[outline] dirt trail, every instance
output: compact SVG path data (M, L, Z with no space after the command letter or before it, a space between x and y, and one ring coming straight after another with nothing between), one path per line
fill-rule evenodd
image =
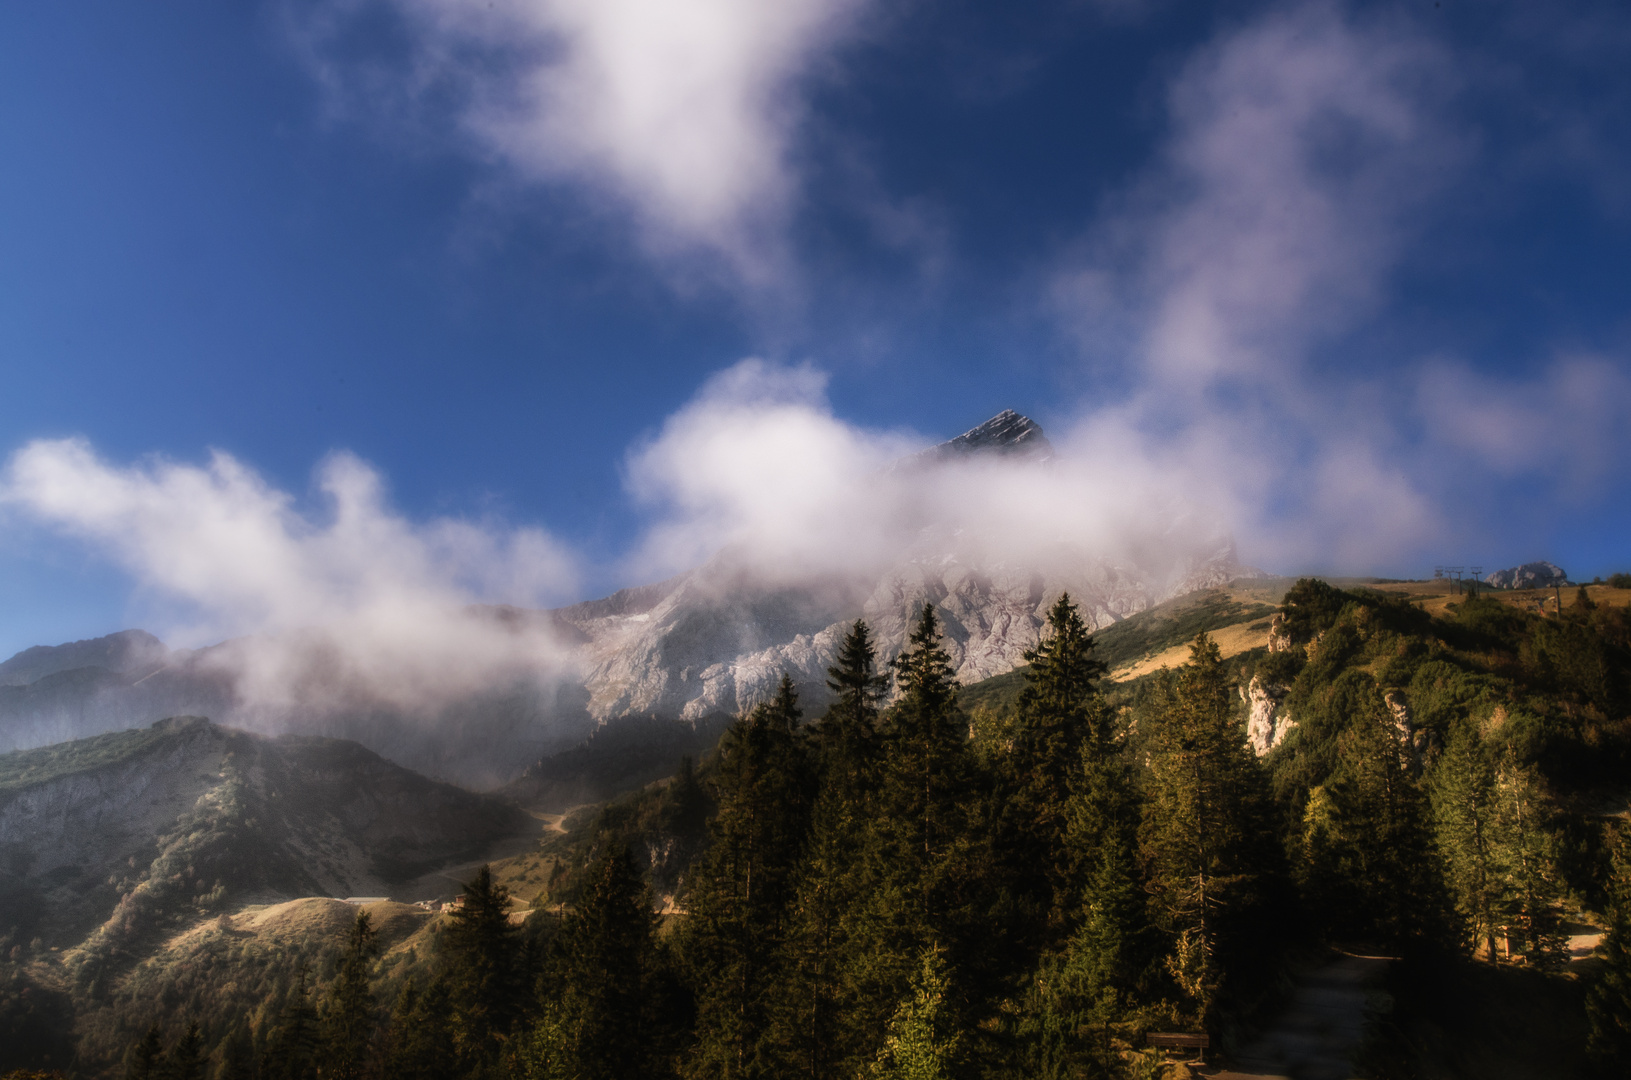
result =
M1298 985L1289 1008L1260 1039L1237 1054L1230 1068L1203 1071L1202 1075L1220 1080L1263 1080L1277 1077L1292 1080L1349 1080L1356 1075L1352 1060L1364 1037L1366 997L1383 974L1389 961L1386 957L1344 955L1336 961L1298 980Z

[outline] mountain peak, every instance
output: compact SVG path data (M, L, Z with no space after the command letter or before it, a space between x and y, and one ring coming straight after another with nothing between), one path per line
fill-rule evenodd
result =
M1011 409L1006 409L959 436L915 454L905 461L915 465L932 464L977 454L987 454L1041 461L1051 460L1054 450L1037 422Z

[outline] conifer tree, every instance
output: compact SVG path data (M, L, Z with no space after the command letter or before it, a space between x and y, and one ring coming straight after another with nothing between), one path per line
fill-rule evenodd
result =
M268 1047L271 1080L314 1080L317 1068L318 1031L317 1014L308 986L308 966L303 962L297 967L295 987L291 991L276 1031Z
M455 1021L455 1035L459 1053L467 1064L490 1060L513 1032L523 1010L520 933L509 921L509 892L492 879L490 867L483 864L474 879L462 886L462 903L453 911L444 941L449 952L448 978Z
M371 965L378 952L377 935L367 912L359 910L354 921L321 1017L321 1042L323 1050L325 1080L356 1080L365 1073L373 1042L375 1001L370 982Z
M962 1048L962 1027L960 1018L951 1005L950 977L944 958L935 946L927 946L922 950L907 996L902 1000L891 1018L883 1047L867 1074L874 1080L949 1080L957 1074Z
M1464 723L1453 730L1444 751L1433 770L1430 784L1437 845L1445 863L1446 875L1457 910L1475 944L1481 944L1487 959L1499 961L1496 943L1505 886L1497 840L1493 763L1474 727Z
M1621 826L1609 834L1610 874L1607 884L1604 914L1607 923L1606 932L1598 948L1604 965L1588 991L1586 1004L1590 1030L1589 1050L1594 1058L1607 1063L1631 1061L1631 829Z
M1114 780L1105 770L1117 742L1112 719L1096 687L1104 668L1093 656L1094 642L1069 594L1061 594L1049 611L1046 626L1036 648L1026 651L1025 685L1017 702L1011 753L1006 758L1009 788L1004 809L1010 825L1005 841L1013 875L1042 916L1058 926L1066 911L1078 904L1084 879L1079 865L1081 854L1098 850L1102 836L1083 832L1082 809L1078 805L1074 836L1066 843L1072 828L1070 805L1073 788L1081 791L1084 760L1090 785Z
M855 984L848 971L854 959L853 923L866 891L856 865L868 831L876 763L879 708L889 680L876 673L876 652L866 623L858 620L846 635L826 683L837 699L814 729L819 750L819 787L798 875L785 955L786 991L773 1023L774 1040L787 1054L789 1075L825 1079L862 1053L855 1032Z
M563 927L546 981L540 1021L533 1027L524 1066L532 1077L571 1077L575 1080L614 1080L649 1075L652 1041L647 1004L648 977L653 965L655 918L644 882L626 847L614 844L591 866L580 902Z
M1535 768L1520 761L1512 747L1507 747L1497 765L1495 777L1496 826L1507 874L1505 916L1509 937L1519 942L1528 965L1547 970L1559 969L1568 963L1567 938L1563 931L1560 904L1562 890L1556 864L1555 841L1549 829L1548 796Z
M711 824L712 843L694 874L683 948L691 962L697 995L697 1043L693 1070L699 1075L729 1078L778 1075L777 1056L769 1033L771 1013L781 990L780 964L795 876L808 819L807 788L795 730L800 714L791 680L784 674L776 698L755 708L749 716L735 723L722 741L713 781L718 811Z
M126 1080L161 1080L167 1065L159 1025L151 1025L145 1035L130 1051L126 1063Z
M1168 697L1151 734L1148 794L1139 838L1155 915L1174 943L1166 965L1204 1023L1211 1018L1236 942L1230 923L1239 924L1259 901L1260 875L1270 869L1262 841L1266 835L1261 806L1261 781L1242 729L1231 714L1229 689L1217 645L1204 632L1193 642L1189 661L1178 672L1176 691Z
M393 1080L452 1080L458 1073L458 1062L453 1030L452 997L447 980L437 977L422 992L411 979L401 991L393 1008L387 1034L384 1073Z
M204 1080L206 1063L204 1053L203 1038L199 1023L192 1021L169 1052L167 1064L163 1072L164 1080Z

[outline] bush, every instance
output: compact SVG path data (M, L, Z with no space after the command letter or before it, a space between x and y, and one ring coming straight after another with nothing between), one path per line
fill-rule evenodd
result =
M1609 576L1607 582L1609 586L1618 589L1631 589L1631 573L1616 573Z

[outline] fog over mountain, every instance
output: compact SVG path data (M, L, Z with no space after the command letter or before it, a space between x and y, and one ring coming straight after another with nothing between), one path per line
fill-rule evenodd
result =
M143 631L25 652L0 666L0 750L36 746L191 713L256 730L346 736L420 771L486 787L510 780L540 756L575 744L600 725L630 717L695 723L735 715L768 695L785 671L812 708L825 701L824 673L847 626L864 617L892 657L924 602L936 605L960 679L973 682L1020 665L1055 597L1067 590L1100 627L1176 595L1246 574L1226 533L1197 516L1164 515L1106 497L1109 488L1058 452L1037 424L1010 409L956 438L921 451L902 436L863 437L819 408L819 375L749 363L725 372L630 460L631 486L664 515L627 567L647 574L711 547L698 565L601 599L553 609L477 604L457 551L504 588L526 579L528 553L564 568L569 561L548 537L446 541L455 525L417 529L388 514L364 465L342 458L324 474L335 512L325 529L292 517L286 502L219 457L208 472L171 464L144 473L105 466L82 444L37 444L12 463L12 493L32 491L35 502L221 623L246 620L256 631L196 650L173 650ZM68 493L102 490L98 503Z

